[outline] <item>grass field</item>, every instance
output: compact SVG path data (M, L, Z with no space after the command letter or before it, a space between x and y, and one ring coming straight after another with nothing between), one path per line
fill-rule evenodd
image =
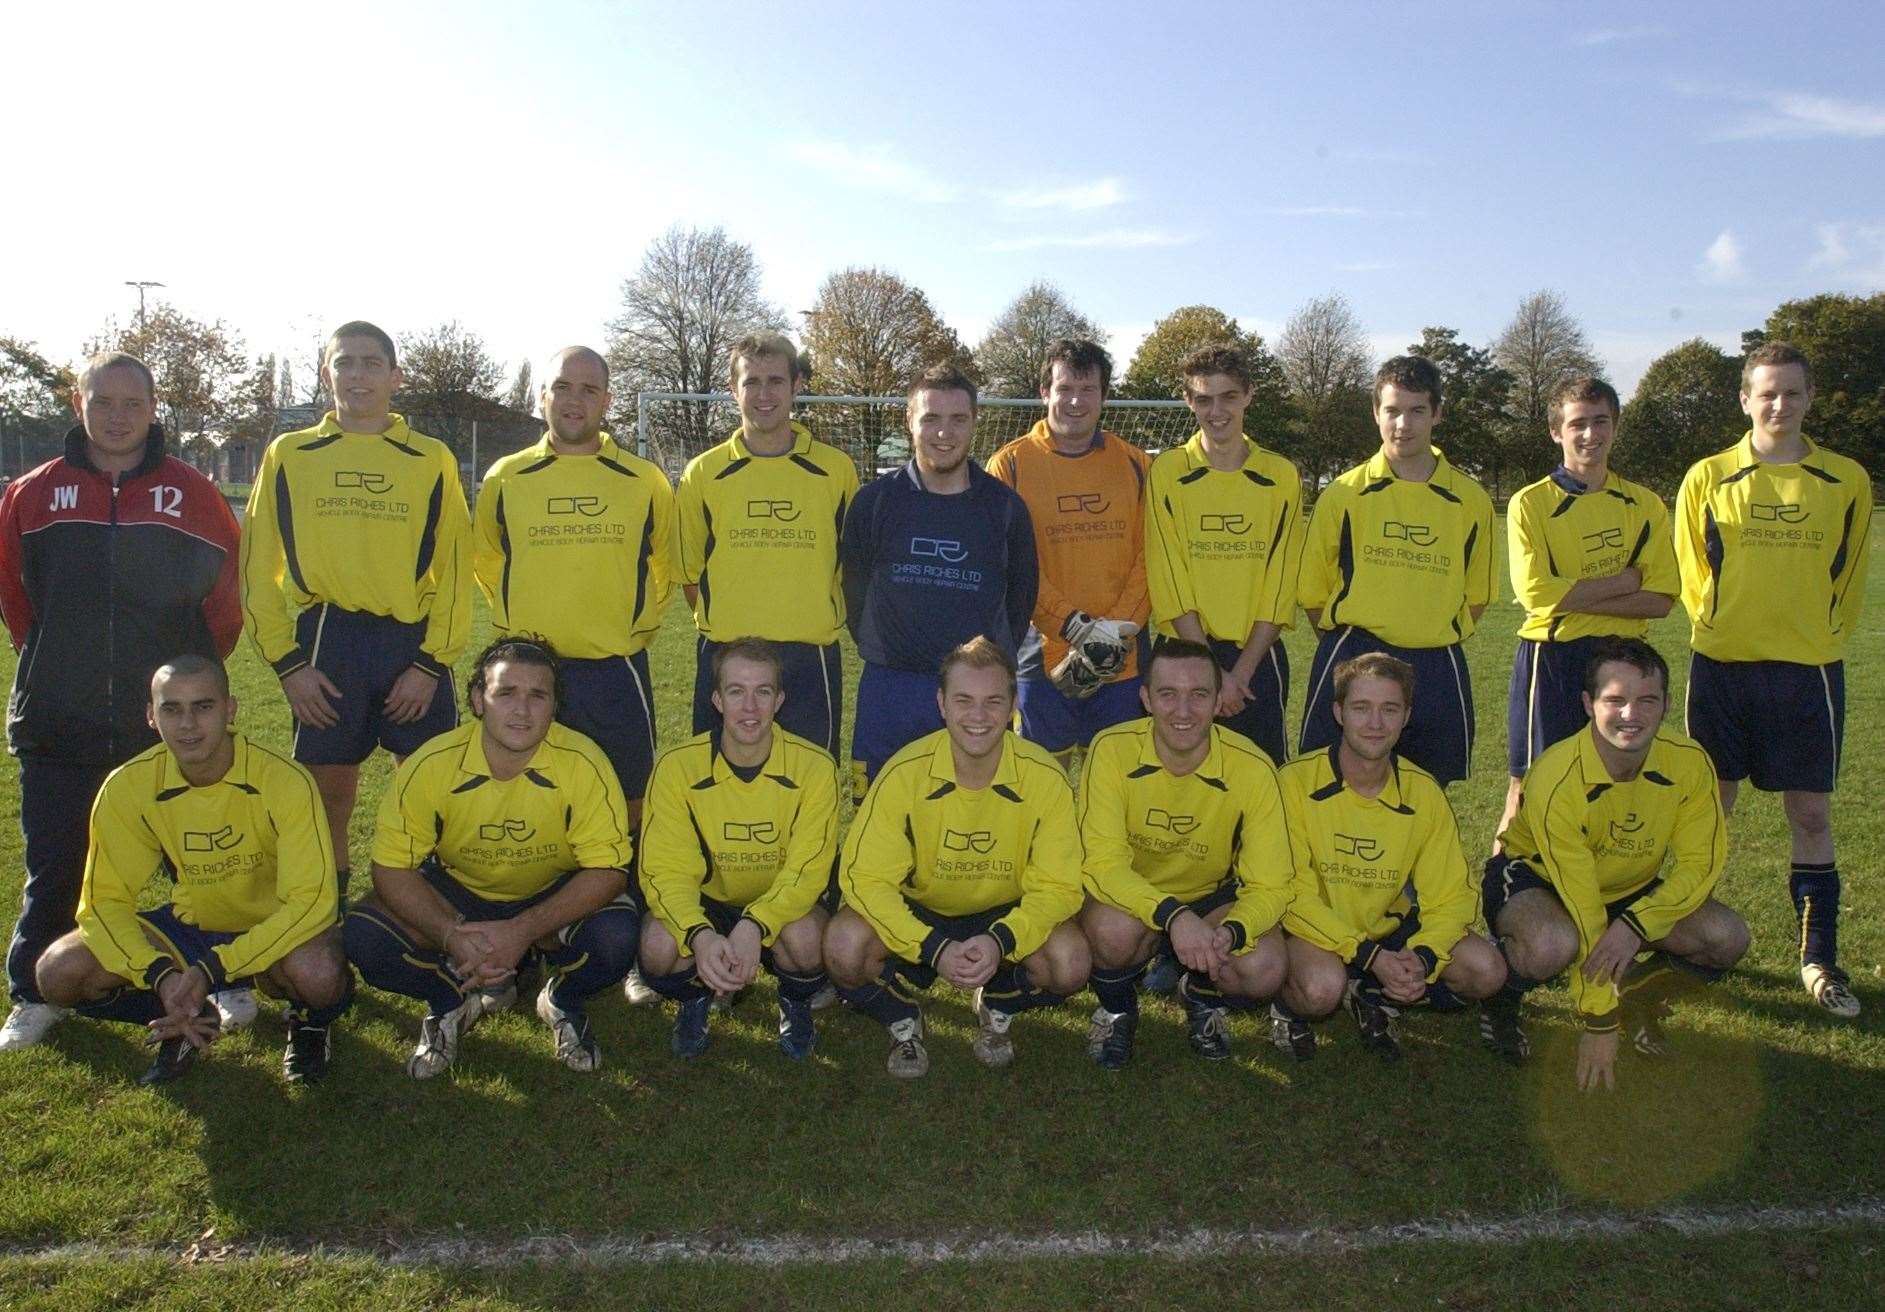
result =
M1235 1060L1209 1068L1190 1056L1175 1007L1149 1004L1136 1064L1106 1077L1083 1058L1085 1000L1020 1022L1016 1067L991 1074L968 1055L974 1023L962 999L941 988L932 1005L931 1077L907 1086L884 1075L882 1031L858 1016L825 1012L815 1059L793 1066L773 1049L771 994L763 987L717 1027L708 1058L684 1068L666 1054L668 1016L607 1001L594 1014L606 1069L582 1078L555 1066L535 1018L499 1016L469 1039L453 1079L416 1087L403 1073L419 1010L365 992L337 1042L335 1073L318 1090L290 1091L279 1081L279 1020L225 1041L187 1082L155 1094L134 1085L146 1055L128 1029L75 1022L0 1066L0 1307L239 1307L887 1306L1060 1308L1102 1305L1798 1307L1868 1303L1885 1233L1885 922L1876 893L1884 858L1885 572L1874 565L1868 621L1849 655L1847 760L1835 813L1848 898L1841 947L1867 1014L1856 1025L1824 1021L1797 985L1785 884L1786 834L1777 798L1745 793L1721 896L1748 915L1756 941L1742 971L1676 1015L1677 1058L1655 1067L1625 1057L1618 1096L1582 1098L1570 1089L1571 1023L1562 991L1538 994L1537 1056L1516 1073L1481 1052L1469 1018L1414 1016L1403 1024L1407 1061L1383 1069L1335 1022L1312 1066L1286 1065L1253 1018L1234 1019ZM1517 611L1503 601L1469 645L1481 732L1474 779L1454 790L1469 853L1486 851L1503 793L1503 713ZM664 742L682 738L692 667L690 628L678 604L653 654ZM286 712L271 675L246 649L234 666L246 730L285 746ZM912 1264L910 1250L843 1250L841 1240L961 1240L991 1233L1019 1238L1017 1254ZM711 1259L714 1247L781 1236L834 1245L782 1264ZM361 866L386 765L368 768L351 848ZM680 1241L603 1265L581 1261L584 1242ZM1097 1256L1035 1256L1025 1241L1105 1235ZM1243 1240L1134 1255L1132 1244L1201 1230ZM1763 1221L1748 1209L1860 1205L1858 1216ZM17 897L19 835L0 835L0 900ZM1670 619L1652 635L1676 665L1678 707L1687 623ZM1622 1232L1551 1229L1555 1219L1651 1218ZM1668 1207L1734 1221L1701 1233L1656 1220ZM471 1269L426 1256L459 1239L493 1264ZM1298 717L1310 646L1300 629L1290 640ZM1380 1229L1436 1219L1459 1223L1437 1238ZM568 1259L507 1244L571 1236ZM1327 1238L1305 1251L1262 1237L1301 1232ZM0 775L0 807L17 807L12 763ZM1473 1223L1517 1222L1518 1238Z

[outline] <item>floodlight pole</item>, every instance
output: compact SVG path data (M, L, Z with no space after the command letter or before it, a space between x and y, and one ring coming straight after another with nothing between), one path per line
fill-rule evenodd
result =
M162 288L167 285L159 281L145 280L126 280L125 285L135 287L138 291L139 300L138 319L138 333L140 338L144 336L146 320L146 288Z

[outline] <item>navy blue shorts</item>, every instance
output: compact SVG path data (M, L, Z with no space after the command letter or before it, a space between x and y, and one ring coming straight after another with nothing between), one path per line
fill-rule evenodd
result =
M1692 652L1685 706L1686 730L1709 754L1721 780L1751 780L1755 787L1767 791L1833 792L1837 783L1845 719L1845 697L1843 661L1820 666L1777 661L1723 662Z
M595 741L613 766L626 799L634 802L645 795L657 745L648 657L645 650L631 656L562 660L560 667L563 695L556 719Z
M1252 696L1236 716L1218 717L1217 722L1251 739L1278 765L1285 763L1288 757L1285 709L1288 697L1289 672L1287 655L1279 635L1249 680ZM1241 653L1242 643L1212 638L1209 645L1221 668L1228 672Z
M167 955L185 967L202 964L215 981L220 973L220 961L212 955L215 948L229 944L239 937L239 931L212 931L184 922L178 917L173 904L167 903L153 909L137 912L138 919L162 941ZM230 980L227 985L235 985L241 982Z
M579 871L569 871L535 894L511 901L486 899L466 888L434 857L422 862L418 871L422 878L468 921L505 921L552 897L569 883ZM625 905L635 912L638 920L641 913L628 894L624 893L605 906ZM557 935L565 940L590 917L585 916L564 927Z
M894 754L913 741L944 727L938 704L940 680L937 674L898 670L865 661L858 690L851 748L853 799L861 802L870 782Z
M785 699L775 720L781 727L823 748L837 760L843 713L843 664L840 644L774 643L782 656ZM692 716L693 732L719 731L722 717L713 705L713 657L721 645L702 636L697 641L697 663Z
M1433 775L1443 786L1468 777L1475 729L1471 679L1464 652L1458 644L1447 647L1410 649L1393 645L1358 627L1348 626L1322 632L1311 667L1299 750L1304 753L1325 749L1341 737L1333 712L1334 667L1367 652L1384 652L1412 665L1415 673L1413 708L1395 751Z
M1097 733L1115 724L1143 717L1146 713L1139 696L1143 680L1137 675L1101 686L1092 696L1082 699L1066 698L1045 676L1020 678L1018 700L1022 736L1056 754L1087 743Z
M456 727L455 680L449 671L436 680L432 702L418 721L398 725L385 718L384 703L396 680L421 653L424 622L405 623L324 603L300 613L296 627L298 643L311 654L311 664L335 685L342 695L334 704L338 723L325 729L297 722L294 727L293 759L308 765L355 765L365 760L377 745L402 758L427 741Z
M1527 639L1519 639L1508 697L1508 766L1511 777L1523 777L1532 763L1547 747L1582 730L1589 722L1582 703L1585 672L1590 655L1603 638L1587 637L1563 641L1543 642Z
M1534 889L1544 889L1562 904L1555 889L1548 881L1534 871L1526 861L1509 857L1501 853L1488 858L1482 878L1482 900L1486 923L1497 934L1496 922L1505 905L1518 894ZM1631 893L1605 904L1607 919L1612 921L1660 885L1662 881L1658 876Z
M977 912L956 916L945 916L906 898L906 905L919 921L932 930L940 930L950 941L961 942L989 932L991 927L1018 906L1018 901L1002 904ZM923 963L898 960L896 970L920 989L928 990L939 976L934 968Z

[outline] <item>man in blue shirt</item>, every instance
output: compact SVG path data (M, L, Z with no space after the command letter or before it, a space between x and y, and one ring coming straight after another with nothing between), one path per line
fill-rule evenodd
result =
M878 478L860 490L847 516L840 548L847 621L863 662L852 744L854 797L860 799L882 765L905 745L942 727L937 698L940 665L946 653L975 636L986 636L1013 657L1027 629L1036 599L1038 576L1031 521L1021 497L970 460L978 401L974 382L952 365L936 365L915 379L908 394L907 419L914 456L903 468Z

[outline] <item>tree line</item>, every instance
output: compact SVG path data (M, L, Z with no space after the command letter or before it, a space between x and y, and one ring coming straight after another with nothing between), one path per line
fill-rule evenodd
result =
M923 367L953 362L993 397L1034 397L1042 360L1056 337L1107 335L1054 285L1036 281L1012 300L972 347L945 322L925 292L888 269L853 266L828 275L799 325L763 295L761 270L751 248L720 229L676 226L653 240L622 290L605 346L615 375L616 430L632 431L636 391L699 393L724 390L729 347L758 329L798 330L812 393L836 396L896 395ZM1697 337L1654 360L1622 413L1620 468L1655 487L1671 491L1690 462L1739 438L1747 426L1738 404L1741 354L1769 338L1792 340L1816 362L1816 398L1808 432L1885 477L1885 292L1868 297L1823 294L1781 304L1730 353ZM1227 339L1246 352L1256 385L1247 423L1252 436L1291 455L1314 487L1367 455L1376 444L1369 403L1375 357L1347 299L1332 293L1297 308L1272 344L1212 305L1182 306L1160 319L1115 380L1116 395L1137 400L1182 397L1179 361L1197 345ZM1586 333L1559 293L1545 288L1525 297L1501 332L1484 346L1471 344L1454 327L1428 326L1404 350L1433 359L1445 380L1445 416L1436 436L1450 457L1501 499L1553 466L1546 411L1551 390L1567 376L1604 372ZM248 354L240 334L222 321L196 321L160 299L134 323L106 322L83 350L126 349L151 362L160 380L159 417L188 456L201 462L226 438L271 436L285 408L326 406L317 339L300 360ZM472 421L534 409L529 361L507 370L478 333L453 320L398 338L406 380L396 406L422 416L468 460ZM16 472L57 452L73 376L26 341L0 336L0 466ZM652 439L662 448L691 452L718 438L726 418L701 405L665 409ZM862 406L846 422L872 446L895 441L896 416Z

